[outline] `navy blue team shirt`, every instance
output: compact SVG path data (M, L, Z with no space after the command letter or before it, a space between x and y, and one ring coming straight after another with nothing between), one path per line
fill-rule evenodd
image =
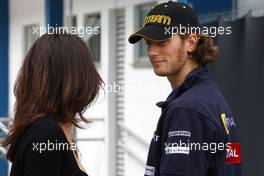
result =
M191 71L186 77L183 83L171 92L166 101L157 103L157 106L161 108L162 112L152 139L149 150L144 176L241 176L240 144L235 123L230 109L219 89L205 65L200 65Z

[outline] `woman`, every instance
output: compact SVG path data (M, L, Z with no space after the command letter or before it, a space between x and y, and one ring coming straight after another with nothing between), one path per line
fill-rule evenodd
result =
M87 176L76 154L76 145L73 139L73 126L81 127L77 124L81 121L86 123L90 122L83 117L83 113L86 109L97 97L100 88L103 81L94 66L90 53L84 42L77 35L63 34L61 30L59 34L45 34L36 41L30 49L26 56L16 82L14 90L16 98L15 113L14 121L7 137L3 143L4 146L9 146L6 158L12 162L11 176Z

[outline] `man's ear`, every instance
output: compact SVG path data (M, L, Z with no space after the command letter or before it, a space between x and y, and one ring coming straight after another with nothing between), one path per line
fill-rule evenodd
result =
M198 38L196 34L190 34L187 39L188 43L188 52L192 52L196 49L197 41L198 43Z

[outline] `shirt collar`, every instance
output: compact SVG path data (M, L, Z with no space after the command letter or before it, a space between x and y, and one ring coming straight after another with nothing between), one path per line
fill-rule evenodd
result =
M172 91L167 98L166 101L162 101L157 103L156 105L161 108L163 108L171 102L176 98L182 93L189 89L191 87L192 87L195 82L196 78L200 76L202 72L208 72L206 65L199 65L199 66L193 69L186 77L183 83Z

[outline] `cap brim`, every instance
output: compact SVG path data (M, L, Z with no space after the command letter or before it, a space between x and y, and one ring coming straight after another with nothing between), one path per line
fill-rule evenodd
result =
M168 31L167 33L164 26L156 25L147 25L145 26L144 26L136 32L129 37L128 41L132 44L136 43L137 42L143 38L145 38L154 41L160 42L165 40L171 37L171 36Z

